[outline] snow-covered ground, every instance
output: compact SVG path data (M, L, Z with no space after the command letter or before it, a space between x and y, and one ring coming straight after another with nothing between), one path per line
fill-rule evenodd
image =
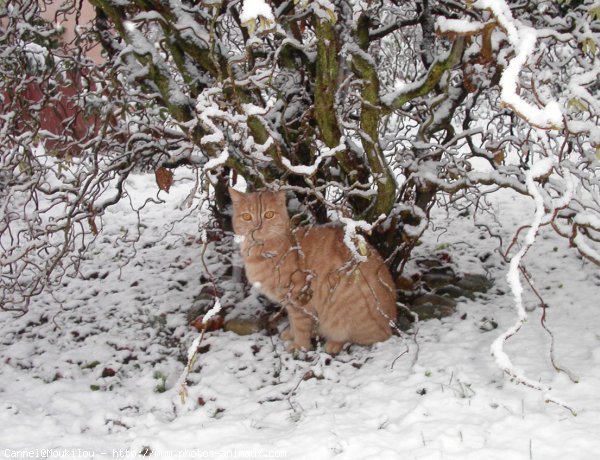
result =
M49 457L54 458L123 458L143 452L155 458L422 459L594 459L600 455L600 309L600 270L582 259L548 229L543 229L524 262L547 306L547 324L555 339L556 363L577 376L579 384L553 369L550 359L550 338L540 324L542 310L536 297L526 288L525 301L530 320L504 347L516 366L530 378L553 387L550 395L576 410L577 417L559 405L544 402L545 394L508 381L490 354L490 344L517 319L511 293L505 279L509 267L495 251L499 241L467 216L447 215L445 209L434 212L436 232L430 232L414 255L427 255L443 249L461 271L487 274L496 281L490 292L459 303L458 313L443 320L421 322L417 336L395 337L372 348L352 347L333 359L320 350L299 357L288 354L279 338L261 333L244 336L222 331L206 333L203 351L189 377L188 400L182 405L176 383L184 368L187 348L198 334L188 326L187 312L198 296L202 269L197 213L181 206L193 183L177 182L168 194L159 192L166 204L148 204L140 213L141 235L134 247L121 241L137 237L138 222L128 203L119 204L103 218L103 231L82 266L83 277L65 280L60 288L36 298L25 316L19 318L2 311L0 319L0 456L11 458ZM515 229L533 218L533 200L502 192L491 197L495 212L479 216L476 220L503 238L505 248ZM137 205L158 192L152 176L137 175L128 184ZM499 328L481 327L494 321Z

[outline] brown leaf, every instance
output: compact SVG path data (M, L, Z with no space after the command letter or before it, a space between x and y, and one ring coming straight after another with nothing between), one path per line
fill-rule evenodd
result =
M204 317L200 316L190 323L191 326L195 328L199 331L206 329L207 332L218 330L222 328L224 323L224 316L216 315L211 318L204 324Z
M90 214L88 218L88 223L90 227L91 232L96 236L99 234L98 228L95 221L95 214L94 209L92 204L90 203L88 206L88 210Z
M305 373L302 378L303 381L309 380L313 378L316 378L316 374L311 370L310 370L306 372Z
M317 375L313 370L309 370L305 372L302 378L302 380L306 381L314 378L318 380L321 380L325 378L321 375Z
M396 288L399 289L407 291L413 290L415 286L415 281L410 278L402 276L401 276L396 279Z
M99 233L97 225L96 225L94 217L90 216L89 218L88 216L88 223L90 227L90 229L93 234L93 235L97 236Z
M116 375L116 371L114 369L110 368L104 368L102 372L101 377L104 378L112 377Z
M173 182L173 173L169 170L163 167L159 167L155 172L156 181L160 189L168 193L171 186Z
M505 155L504 150L500 149L499 149L492 153L494 153L493 159L494 161L497 165L501 165L503 162L505 158Z

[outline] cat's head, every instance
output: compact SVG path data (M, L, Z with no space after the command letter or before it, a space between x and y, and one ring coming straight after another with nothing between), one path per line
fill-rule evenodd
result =
M256 240L268 241L270 239L288 236L290 227L286 204L286 199L285 192L281 191L276 192L266 191L262 191L251 193L243 193L230 188L229 190L233 205L233 214L232 221L235 234Z

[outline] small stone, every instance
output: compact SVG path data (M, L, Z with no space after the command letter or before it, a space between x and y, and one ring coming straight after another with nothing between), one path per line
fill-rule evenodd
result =
M218 296L219 294L216 289L213 285L208 284L201 287L200 296L207 296L204 298L209 298Z
M441 274L429 272L423 275L422 280L426 285L428 287L432 290L446 286L455 283L456 279L453 275L447 274Z
M492 256L492 253L490 252L487 252L480 254L478 257L481 262L484 263Z
M398 317L396 322L396 326L402 331L406 331L405 332L410 330L412 326L412 322L414 319L412 316L408 317L409 313L404 310L401 310Z
M415 261L418 266L431 269L432 268L436 268L440 267L444 265L440 260L428 258L419 258L421 259L416 259Z
M487 292L494 284L492 280L488 279L485 275L475 274L465 274L462 278L457 281L456 286L462 289L472 292Z
M455 313L455 309L457 304L455 300L437 295L433 294L424 294L414 300L411 306L409 306L410 310L418 315L420 321L432 319L440 319L451 315Z
M239 335L248 335L259 332L263 329L263 325L261 320L257 318L236 318L225 321L223 329L227 331L233 332Z
M498 323L492 319L483 318L481 323L480 324L479 329L484 332L488 332L494 330L498 327Z
M188 324L193 322L200 316L204 315L211 307L214 303L214 297L207 297L205 298L196 298L193 305L189 309L186 314L186 317Z
M436 275L445 275L449 276L456 277L455 271L454 270L451 266L447 265L442 265L430 268L427 272L427 274Z
M454 285L448 285L439 288L435 290L435 294L442 296L448 297L453 299L457 299L463 297L469 298L470 299L474 299L474 296L472 292L462 289Z
M440 296L435 294L425 294L413 300L413 306L444 306L454 308L456 307L457 303L455 300L445 297Z

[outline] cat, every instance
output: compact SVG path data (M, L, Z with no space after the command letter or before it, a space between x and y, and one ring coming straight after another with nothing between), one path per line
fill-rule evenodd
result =
M389 339L397 314L394 283L391 275L381 256L369 245L362 249L367 252L366 261L359 262L345 244L343 227L331 225L292 228L287 210L285 192L262 191L251 193L243 193L230 188L233 210L232 221L234 232L241 240L241 251L248 280L270 299L283 305L287 309L290 325L280 336L288 342L287 351L312 348L311 337L316 333L326 339L325 351L333 355L339 353L347 342L368 345Z

